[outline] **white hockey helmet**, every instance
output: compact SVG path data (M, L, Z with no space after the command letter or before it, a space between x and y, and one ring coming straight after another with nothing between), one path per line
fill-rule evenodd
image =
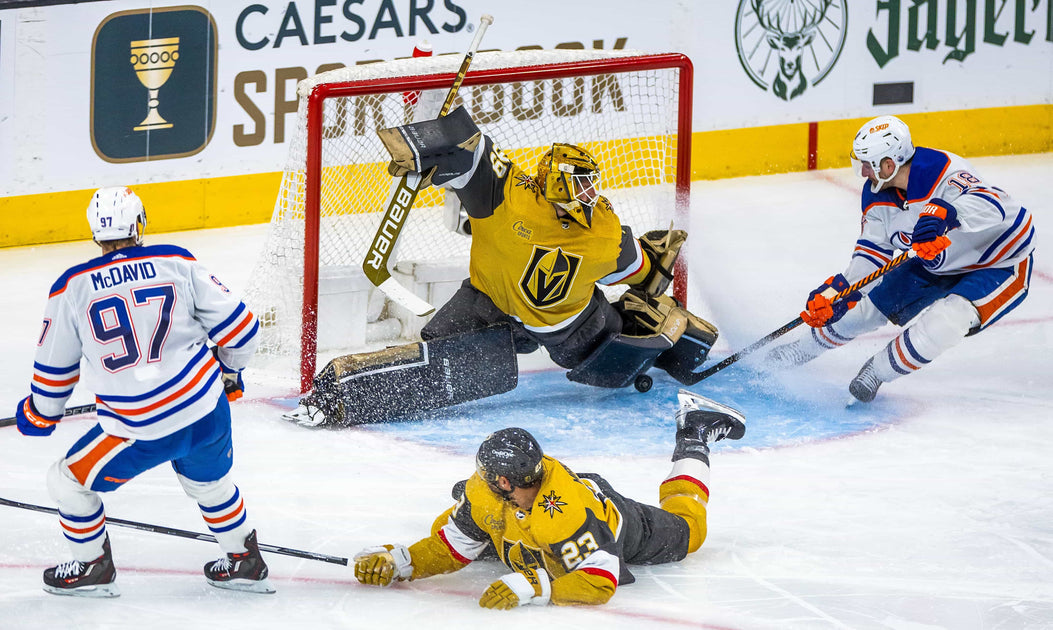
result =
M850 155L854 171L861 177L867 177L863 172L863 164L869 164L877 180L871 183L871 190L876 193L898 173L900 167L913 157L915 150L911 140L909 129L905 123L895 116L885 115L873 119L864 124L854 138ZM894 170L888 178L879 178L881 160L887 157L894 161Z
M136 244L141 244L147 222L145 209L140 199L129 187L115 187L101 188L94 193L87 209L87 219L95 241L100 242L136 238Z

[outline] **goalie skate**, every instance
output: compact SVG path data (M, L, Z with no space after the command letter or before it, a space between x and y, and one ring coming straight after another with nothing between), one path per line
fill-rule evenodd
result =
M319 407L313 404L309 396L301 400L295 410L282 414L282 419L298 424L298 425L311 428L323 426L326 424L327 417L324 411Z

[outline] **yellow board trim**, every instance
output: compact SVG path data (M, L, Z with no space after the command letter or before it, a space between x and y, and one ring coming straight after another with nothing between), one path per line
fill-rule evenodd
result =
M146 184L127 181L143 200L148 212L148 234L269 222L281 181L281 172ZM940 148L969 157L1048 152L1053 150L1053 105L1041 105L949 111L902 115L903 120L909 125L916 144ZM693 133L692 140L692 180L705 180L807 170L809 123L791 124ZM90 239L85 214L93 189L86 189L0 198L0 247L8 247ZM866 118L817 122L817 165L819 169L847 167L851 139ZM540 155L539 148L512 155L531 173ZM439 203L437 191L429 190L422 195L421 203ZM604 173L605 185L616 187L618 173Z

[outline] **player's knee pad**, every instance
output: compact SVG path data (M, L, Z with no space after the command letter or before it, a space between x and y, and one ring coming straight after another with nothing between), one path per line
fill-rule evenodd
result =
M102 502L97 493L83 486L73 475L66 464L64 459L60 459L48 469L46 481L49 495L63 513L78 515L92 514L98 510Z
M918 318L917 322L911 326L913 343L927 343L932 345L931 357L957 344L975 327L979 325L979 315L972 303L959 295L951 295L936 302Z
M215 506L229 500L235 491L235 487L230 474L225 475L218 480L202 482L193 480L177 473L177 477L186 494L200 505L205 506Z

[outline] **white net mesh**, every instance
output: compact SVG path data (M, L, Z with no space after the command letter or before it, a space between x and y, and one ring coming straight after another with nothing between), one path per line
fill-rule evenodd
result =
M375 133L377 129L435 117L449 88L412 93L399 86L412 77L455 73L462 58L456 54L363 65L326 72L301 82L296 125L266 244L250 281L247 301L263 321L261 353L276 356L298 355L301 346L307 145L307 99L315 85L351 82L377 87L378 93L325 99L324 105L320 200L319 268L322 279L338 277L362 290L367 322L376 323L395 314L361 275L360 265L380 222L391 180L385 168L389 158ZM469 78L484 71L487 84L462 86L455 106L463 103L483 132L529 173L554 141L581 145L595 155L603 174L602 192L611 200L619 218L637 234L668 227L674 216L677 165L678 69L624 71L524 81L520 69L560 72L559 67L578 62L613 62L634 57L633 53L594 51L479 52L468 72ZM405 224L391 263L414 262L416 267L462 265L466 277L470 239L443 227L443 191L432 188L422 191ZM350 351L373 336L369 334L348 341ZM389 333L415 329L405 326L384 326ZM326 326L324 308L319 317L319 332Z

